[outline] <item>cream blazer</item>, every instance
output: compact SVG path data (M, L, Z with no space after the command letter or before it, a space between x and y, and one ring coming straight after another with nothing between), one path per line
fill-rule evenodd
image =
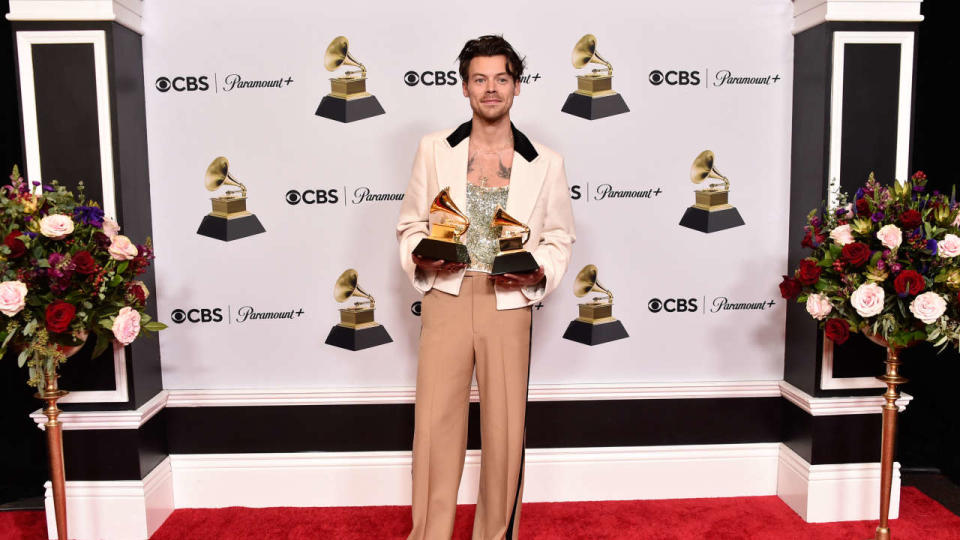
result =
M530 227L530 238L524 246L544 269L544 279L537 284L512 291L496 289L497 309L502 310L519 308L537 303L556 288L566 271L575 239L574 222L562 156L546 147L532 142L512 125L515 149L506 212ZM422 293L435 289L458 296L465 271L453 272L424 271L413 263L411 254L420 241L429 234L429 207L440 189L449 185L452 199L459 208L466 208L466 185L469 139L472 123L468 121L454 130L429 134L421 140L415 157L410 180L401 207L397 228L400 262L414 287Z

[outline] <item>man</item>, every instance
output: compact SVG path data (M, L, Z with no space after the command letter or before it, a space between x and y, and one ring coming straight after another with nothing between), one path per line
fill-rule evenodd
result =
M397 230L401 263L416 289L424 294L417 380L413 458L413 528L408 540L451 539L458 489L465 458L470 385L475 366L480 396L482 453L479 493L473 531L474 540L517 538L522 490L525 419L530 351L531 307L556 288L566 270L575 238L572 213L562 158L550 149L532 142L510 123L510 110L519 91L524 62L501 36L484 36L467 42L459 56L463 95L468 98L474 117L454 130L428 135L421 140L400 214ZM411 254L429 230L429 208L437 193L448 185L453 202L472 220L463 238L471 257L469 264L419 258ZM526 247L540 267L532 272L491 277L490 266L497 250L498 229L489 226L496 204L504 205L508 214L531 227Z

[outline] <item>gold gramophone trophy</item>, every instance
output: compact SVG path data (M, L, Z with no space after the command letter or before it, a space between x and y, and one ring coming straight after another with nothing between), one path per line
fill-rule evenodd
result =
M743 225L744 222L737 209L729 204L730 181L714 167L715 157L713 151L705 150L698 155L691 166L690 179L694 184L700 184L708 178L720 179L723 183L712 183L706 188L695 191L695 204L687 208L679 224L683 226L705 233L711 233Z
M499 241L499 249L492 266L491 274L496 275L526 273L536 271L540 266L530 252L524 250L523 246L529 238L530 230L528 226L508 214L502 207L498 205L491 222L492 227L503 227ZM513 227L521 229L515 232L508 232L505 227Z
M607 296L595 297L589 302L579 304L579 317L570 322L563 338L592 346L624 338L629 336L621 322L612 316L613 297L612 292L601 286L597 279L597 267L591 264L584 267L575 278L574 287L574 295L581 298L591 292L598 292Z
M265 232L264 228L256 216L246 210L247 188L229 172L229 163L227 158L221 156L214 159L206 170L204 179L206 190L215 191L224 185L239 187L240 190L227 190L223 196L211 198L212 206L212 211L204 217L198 229L197 234L225 241L235 240Z
M353 297L366 299L355 302L352 306L340 309L340 322L332 327L325 341L326 344L354 351L368 348L392 342L391 338L383 326L374 321L374 314L375 302L373 296L362 290L358 285L358 272L353 269L347 269L338 278L334 287L334 299L338 302L343 302Z
M580 69L591 63L601 64L606 67L594 69L588 74L577 76L578 86L577 90L569 95L562 108L562 112L590 120L606 117L629 112L628 108L621 95L612 89L612 65L601 57L596 51L597 38L591 34L587 34L580 39L575 46L572 53L572 63L575 68Z
M439 221L431 224L430 235L420 241L412 254L424 258L469 264L470 260L469 253L465 245L460 242L460 238L470 226L469 219L459 209L453 201L449 193L449 187L445 187L437 195L431 205L429 213L439 215Z
M360 70L346 71L343 76L330 79L331 87L331 93L323 97L315 115L346 123L384 114L384 110L375 97L366 91L366 68L348 53L348 39L343 36L337 36L327 48L324 57L324 66L329 71L334 71L343 65L358 67Z

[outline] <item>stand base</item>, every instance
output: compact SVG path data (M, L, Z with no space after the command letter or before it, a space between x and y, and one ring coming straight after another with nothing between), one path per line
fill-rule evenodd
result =
M710 233L740 226L745 224L742 218L736 208L732 207L716 211L711 211L695 207L688 207L680 221L679 225L705 233Z
M377 100L375 96L369 96L361 98L349 100L328 95L323 97L315 114L319 116L345 123L356 121L386 113Z
M437 260L442 260L446 262L456 262L468 264L470 263L469 253L466 246L461 243L438 240L430 238L424 238L418 244L412 253L419 257Z
M562 338L592 346L629 337L621 321L617 320L599 324L592 324L577 320L572 320L569 325Z
M629 112L629 109L620 94L616 94L595 98L573 92L569 95L561 110L566 113L590 120L592 120Z
M526 251L519 251L517 252L499 255L495 257L492 267L491 275L501 275L509 273L517 274L520 273L527 273L536 271L540 266L530 252Z
M252 214L238 218L232 219L208 215L204 216L196 234L224 241L230 241L266 232L264 228L256 216Z
M338 325L332 327L325 341L326 344L353 351L356 351L392 342L392 339L382 325L377 324L376 326L361 328L350 328Z

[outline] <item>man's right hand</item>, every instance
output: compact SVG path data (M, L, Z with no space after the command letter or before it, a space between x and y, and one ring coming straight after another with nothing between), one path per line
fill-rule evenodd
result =
M452 272L458 272L468 266L464 263L454 262L447 262L441 259L435 259L425 258L412 254L412 259L415 265L424 270Z

